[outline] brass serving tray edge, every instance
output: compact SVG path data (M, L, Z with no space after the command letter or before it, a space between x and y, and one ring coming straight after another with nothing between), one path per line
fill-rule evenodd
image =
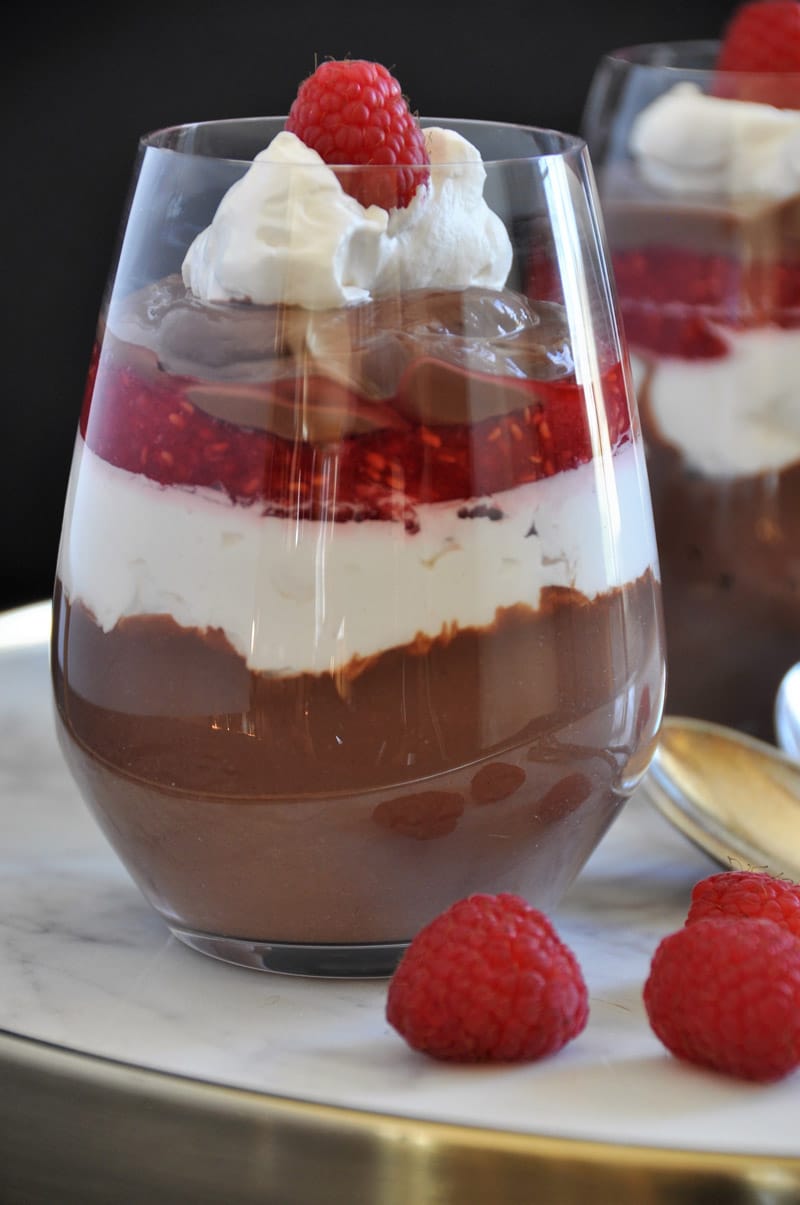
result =
M594 1142L485 1129L369 1112L225 1087L83 1054L0 1030L0 1200L6 1205L128 1205L149 1200L181 1205L327 1205L336 1201L352 1205L507 1205L535 1201L550 1205L605 1202L620 1205L769 1202L776 1205L800 1202L800 1159L693 1151Z

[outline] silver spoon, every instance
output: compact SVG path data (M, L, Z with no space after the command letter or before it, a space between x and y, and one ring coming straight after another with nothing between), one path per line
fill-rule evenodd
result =
M696 719L668 716L664 720L658 749L640 790L686 836L725 868L762 869L800 881L800 765L785 753L768 744L719 725Z
M787 754L796 759L800 759L800 662L788 670L782 680L776 698L774 713L775 728L777 743Z

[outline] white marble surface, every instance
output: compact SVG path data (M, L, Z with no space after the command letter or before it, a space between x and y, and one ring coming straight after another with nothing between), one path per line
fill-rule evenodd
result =
M682 1065L668 1056L648 1029L640 994L653 949L661 936L682 923L692 883L715 868L640 800L633 799L554 918L581 961L590 991L591 1016L586 1032L556 1057L538 1064L499 1068L442 1066L410 1051L384 1021L385 983L308 982L234 968L189 951L172 938L129 880L84 808L61 759L54 735L46 652L38 637L46 614L40 608L30 629L16 616L0 617L0 1029L150 1068L269 1093L376 1111L582 1139L800 1157L800 1073L769 1087L743 1084Z

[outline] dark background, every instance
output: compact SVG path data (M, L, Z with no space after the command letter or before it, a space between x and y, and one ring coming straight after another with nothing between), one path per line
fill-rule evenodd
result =
M593 68L603 51L640 41L715 37L736 6L735 0L673 0L667 5L638 0L554 0L468 5L415 0L371 3L231 0L218 4L165 0L161 3L15 5L0 38L0 88L4 94L0 147L4 168L0 196L0 294L3 298L0 493L0 609L45 597L51 590L69 461L98 308L115 241L140 133L185 121L287 112L299 81L313 70L315 56L375 58L393 69L416 111L429 115L507 120L577 131Z

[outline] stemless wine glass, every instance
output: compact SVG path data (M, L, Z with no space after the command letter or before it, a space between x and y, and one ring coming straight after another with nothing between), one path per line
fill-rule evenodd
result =
M452 159L419 171L412 204L394 213L358 204L378 168L329 168L295 153L277 118L171 128L144 138L117 267L103 309L69 485L55 593L53 672L63 749L82 792L130 874L176 936L196 949L235 963L296 974L387 975L418 928L471 891L515 891L550 909L570 883L647 767L663 708L663 663L655 541L643 459L583 142L557 133L478 122L423 122Z
M772 707L782 675L800 656L800 164L800 76L716 71L717 43L651 44L613 52L598 67L586 106L583 126L595 166L642 416L663 579L667 642L669 710L731 725L768 740L773 738Z

